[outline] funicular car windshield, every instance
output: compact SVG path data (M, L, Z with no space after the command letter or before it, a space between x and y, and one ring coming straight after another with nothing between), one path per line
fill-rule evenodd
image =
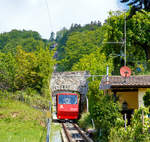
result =
M59 104L77 104L77 95L59 95Z

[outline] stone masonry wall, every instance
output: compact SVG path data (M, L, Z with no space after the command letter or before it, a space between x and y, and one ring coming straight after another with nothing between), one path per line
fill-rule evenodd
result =
M79 92L81 94L85 95L87 92L88 86L87 79L89 74L87 74L89 73L85 71L82 71L78 72L61 72L53 73L52 76L50 84L50 87L53 95L55 92L62 91L70 91Z

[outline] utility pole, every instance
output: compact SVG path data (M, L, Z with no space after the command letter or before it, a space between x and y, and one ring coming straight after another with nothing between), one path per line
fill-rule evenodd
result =
M125 17L124 22L125 20L124 25L124 66L126 66L126 11L125 13Z
M120 44L124 45L124 66L126 66L126 12L124 9L124 17L125 15L124 22L124 37L123 41L115 42L103 42L103 44ZM120 56L121 56L121 55L120 54Z

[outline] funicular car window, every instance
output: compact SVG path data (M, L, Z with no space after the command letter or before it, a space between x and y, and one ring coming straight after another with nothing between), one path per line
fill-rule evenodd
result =
M77 104L77 96L75 95L59 95L59 104Z

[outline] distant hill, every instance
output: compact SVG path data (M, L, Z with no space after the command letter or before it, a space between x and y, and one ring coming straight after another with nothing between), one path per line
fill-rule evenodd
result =
M20 45L21 46L22 46L24 50L28 52L36 50L39 46L43 46L43 48L46 43L47 45L48 40L44 39L42 39L39 33L35 31L17 30L11 30L13 31L2 33L0 35L0 48L1 52L6 52L10 51L15 52L16 47Z

